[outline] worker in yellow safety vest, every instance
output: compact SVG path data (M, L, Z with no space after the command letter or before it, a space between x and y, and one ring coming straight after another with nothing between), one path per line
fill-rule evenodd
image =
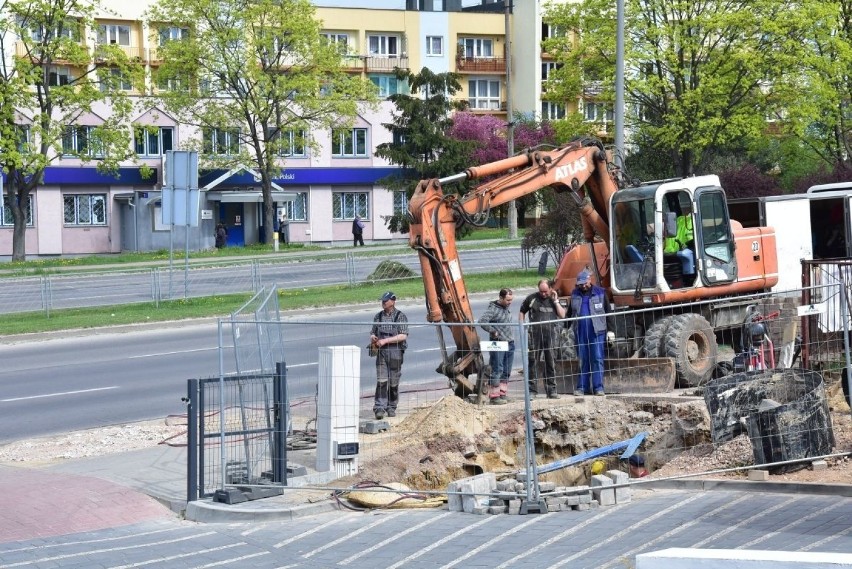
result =
M692 202L688 202L681 207L682 211L681 215L677 217L676 222L677 231L675 236L666 238L664 244L664 253L677 255L681 262L683 275L691 275L695 274L695 269L694 252L691 247L693 246L694 236L692 213Z

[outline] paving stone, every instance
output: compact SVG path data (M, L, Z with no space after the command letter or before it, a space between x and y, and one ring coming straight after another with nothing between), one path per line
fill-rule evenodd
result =
M488 508L488 513L491 514L505 514L508 508L504 505L502 506L492 506Z
M539 489L540 493L549 493L553 492L556 488L555 482L539 482Z
M581 503L576 506L572 506L572 509L576 511L585 511L590 509L590 504L585 504Z
M518 483L516 479L511 478L497 481L496 485L496 489L501 492L514 492Z
M518 482L515 487L515 492L519 494L526 494L526 486L523 482Z
M816 471L822 470L826 470L828 469L828 465L826 461L824 460L816 460L818 461L813 461L811 464L813 470Z
M491 494L496 488L496 477L494 473L486 473L466 478L451 482L447 487L448 497L448 507L450 511L465 511L469 513L477 506L487 502L487 495Z
M547 509L549 513L557 512L561 511L561 504L547 504Z
M554 505L558 506L565 503L565 497L559 496L551 496L545 498L545 501L548 506Z
M475 515L484 515L488 512L489 508L484 506L477 506L472 509L471 513Z
M384 420L368 420L360 423L359 430L360 433L372 434L376 434L380 432L389 430L390 426L388 422Z
M578 505L580 502L580 496L575 494L573 495L569 495L565 497L565 504L569 506Z

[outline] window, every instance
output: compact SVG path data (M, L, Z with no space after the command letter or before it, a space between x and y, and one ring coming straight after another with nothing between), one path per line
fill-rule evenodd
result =
M367 128L354 128L352 129L334 129L332 132L332 156L341 157L367 156Z
M45 22L32 22L21 18L19 21L20 26L25 28L29 33L30 38L35 42L40 43L47 42L59 38L64 38L71 39L76 41L78 37L79 26L76 20L70 19L64 21L61 25L53 27L45 25Z
M337 45L339 53L344 54L348 53L349 39L349 35L345 33L324 32L320 35L325 38L329 44Z
M287 220L292 221L307 221L307 193L301 192L296 195L295 200L286 202L281 206L284 211Z
M364 192L335 192L332 196L333 220L353 220L356 214L363 219L369 218L368 197L368 193Z
M501 102L500 99L500 80L486 80L482 79L478 80L469 80L469 106L471 109L486 110L499 110Z
M562 67L562 65L554 62L543 62L541 65L541 80L546 81L549 79L552 72Z
M612 122L614 119L613 110L602 103L588 102L584 102L584 117L586 121L593 122Z
M156 82L157 88L162 91L177 92L187 92L189 91L188 87L189 83L183 79L174 77L167 78L158 78Z
M171 41L182 40L189 38L189 28L171 27L164 27L159 29L159 45L162 46Z
M134 141L135 151L138 156L158 156L165 155L168 150L173 150L173 135L174 129L171 127L136 127L134 130Z
M551 38L564 37L564 33L560 27L543 22L542 23L541 29L542 33L542 40L546 40Z
M408 212L408 196L406 191L402 190L403 191L394 191L393 196L393 213L396 215L406 215Z
M15 125L14 129L17 141L16 149L20 152L25 153L29 151L29 146L31 142L30 133L30 126Z
M234 155L239 154L240 140L240 129L217 129L205 128L203 131L203 150L204 154L213 155Z
M102 71L108 75L102 79L100 86L102 92L105 92L112 88L116 88L121 90L128 91L132 89L132 84L125 74L123 74L121 70L115 68Z
M463 54L465 58L489 58L493 57L493 42L491 39L475 38L462 38L461 42L460 42L463 49Z
M108 25L102 24L98 26L98 33L97 40L99 44L114 44L124 46L130 46L130 27L127 25Z
M8 204L8 200L13 199L12 197L5 193L2 197L2 216L0 216L0 227L14 227L14 221L12 211ZM33 195L28 195L28 201L26 214L27 216L26 225L31 228L34 225L33 218Z
M397 57L399 54L399 37L394 35L368 35L368 47L370 56L379 57Z
M305 150L306 132L303 130L286 129L279 132L275 137L279 145L276 151L276 155L285 157L290 156L303 157L307 154Z
M106 225L106 195L100 194L75 194L75 195L64 195L64 224L69 225L87 226L90 225Z
M48 80L48 85L53 86L61 86L70 84L73 79L70 69L68 67L60 66L51 66L47 68Z
M62 141L63 149L63 155L68 156L81 156L103 157L103 152L101 146L95 134L95 127L91 126L73 126L66 126Z
M443 36L426 36L426 56L443 56Z
M370 75L369 78L378 88L378 95L381 97L387 97L391 95L403 93L407 91L405 87L406 83L405 81L399 81L395 75Z
M565 105L549 101L542 101L541 112L541 116L542 120L555 120L564 119L566 114L565 109Z

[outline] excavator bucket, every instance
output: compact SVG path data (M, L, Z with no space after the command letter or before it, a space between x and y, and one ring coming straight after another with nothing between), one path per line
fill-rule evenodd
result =
M607 394L620 393L663 393L670 392L674 389L676 376L675 362L673 358L661 357L653 358L609 358L604 360L604 387ZM558 391L569 394L574 391L580 372L579 360L575 359L556 360L556 372L561 381L557 383Z

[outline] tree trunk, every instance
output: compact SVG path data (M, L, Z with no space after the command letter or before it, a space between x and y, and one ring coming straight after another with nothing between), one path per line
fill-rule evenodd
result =
M264 243L271 245L273 242L273 236L275 216L275 205L272 199L272 184L271 177L264 173L263 180L263 207Z
M508 203L508 210L507 217L508 215L509 238L512 239L516 239L518 235L518 222L517 209L515 200L513 200Z
M28 202L28 192L26 187L20 187L16 182L13 176L9 176L7 180L11 183L7 194L9 197L7 204L11 209L14 223L13 228L12 261L26 261L26 238L27 216L26 205ZM23 208L20 204L24 204Z

